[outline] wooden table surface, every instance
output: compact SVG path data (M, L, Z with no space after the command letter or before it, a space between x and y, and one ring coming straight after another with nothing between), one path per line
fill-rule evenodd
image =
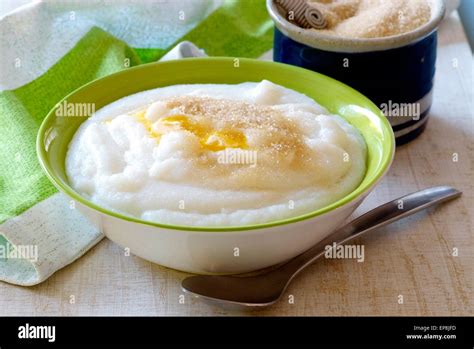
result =
M292 283L283 300L272 308L252 313L245 313L226 310L203 303L186 295L182 303L180 282L187 274L158 266L134 256L126 256L121 248L105 239L78 261L59 271L44 283L30 288L15 286L0 282L0 315L236 315L474 315L473 286L474 249L473 238L473 58L458 17L455 13L443 23L440 29L436 85L431 118L426 131L417 140L398 148L393 165L388 175L357 211L356 215L386 201L416 190L435 185L450 185L464 191L463 197L452 202L393 224L356 241L365 246L365 262L359 263L355 260L323 260L311 266Z

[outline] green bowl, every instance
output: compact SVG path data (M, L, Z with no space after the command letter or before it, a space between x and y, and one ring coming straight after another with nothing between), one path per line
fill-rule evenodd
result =
M55 107L48 114L40 127L37 139L37 151L40 163L48 177L57 188L81 204L106 215L132 222L140 223L161 228L192 231L233 231L258 229L293 223L323 214L342 206L367 193L389 168L394 154L394 137L391 126L380 110L366 97L349 87L329 77L304 69L284 64L249 59L219 58L192 58L174 61L154 63L133 67L94 81L78 89L64 98L69 103L94 103L97 110L123 97L142 91L175 84L216 83L234 84L251 81L258 82L265 79L302 93L312 98L331 112L340 115L357 128L363 136L368 147L367 171L364 179L354 191L336 202L310 213L288 219L250 226L224 227L196 227L169 225L149 222L108 210L91 202L79 194L69 185L65 169L65 159L69 143L78 128L88 117L57 116Z

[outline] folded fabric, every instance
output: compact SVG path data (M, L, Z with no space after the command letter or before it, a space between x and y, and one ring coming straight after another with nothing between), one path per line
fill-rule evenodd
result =
M266 13L264 0L232 1L187 1L158 2L151 11L147 4L129 5L98 2L91 4L42 2L31 5L0 20L0 49L5 53L7 67L0 72L0 86L4 89L0 94L0 190L0 280L21 285L32 285L42 282L57 270L77 259L101 239L103 235L75 210L75 205L53 187L43 173L36 158L35 141L38 128L47 112L66 95L87 82L135 65L157 60L178 42L188 40L205 49L207 55L223 55L239 57L258 57L271 48L273 25ZM170 20L170 13L177 16ZM161 20L162 25L154 25Z

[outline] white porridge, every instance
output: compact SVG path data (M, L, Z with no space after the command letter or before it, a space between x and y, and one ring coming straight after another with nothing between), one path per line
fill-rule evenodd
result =
M71 186L81 194L100 206L149 221L161 223L194 226L231 226L264 223L301 215L331 204L354 190L363 179L366 169L366 144L356 129L339 116L331 115L311 98L268 81L257 83L250 82L235 85L211 84L177 85L141 92L121 99L101 109L81 125L70 143L66 159L66 170Z

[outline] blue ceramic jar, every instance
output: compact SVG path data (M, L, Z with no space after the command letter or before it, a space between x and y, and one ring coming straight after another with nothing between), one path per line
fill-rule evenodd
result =
M334 78L354 88L369 97L385 114L393 127L398 144L404 143L416 137L425 129L431 104L435 69L437 41L437 27L443 16L445 9L444 0L426 0L431 2L432 14L430 21L414 31L392 37L369 39L353 39L324 35L315 30L303 29L287 21L272 0L267 0L267 8L275 23L274 46L274 61L295 65L315 71Z

